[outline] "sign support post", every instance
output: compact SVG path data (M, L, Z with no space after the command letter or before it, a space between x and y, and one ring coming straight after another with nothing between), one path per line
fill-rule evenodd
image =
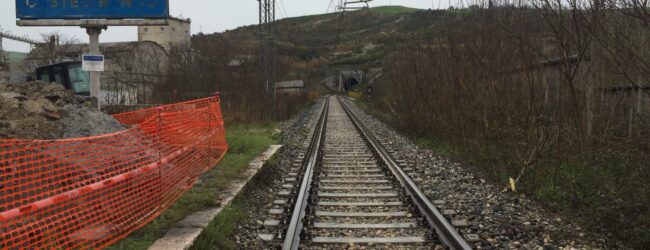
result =
M107 27L95 26L89 26L85 27L86 31L89 36L89 53L95 55L100 55L99 41L99 37L103 29ZM100 76L100 72L94 71L90 71L90 92L91 98L97 104L93 103L99 111L101 109L100 92L100 83L101 81Z

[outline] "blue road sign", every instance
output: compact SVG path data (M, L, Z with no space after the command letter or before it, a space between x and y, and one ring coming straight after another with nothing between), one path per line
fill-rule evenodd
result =
M169 0L16 0L16 18L24 20L47 19L70 19L74 20L79 19L167 19L169 15Z
M104 57L99 55L83 55L82 59L85 61L99 62L104 61Z
M86 54L82 55L82 70L87 71L96 71L100 72L104 71L104 56L102 55L91 55Z

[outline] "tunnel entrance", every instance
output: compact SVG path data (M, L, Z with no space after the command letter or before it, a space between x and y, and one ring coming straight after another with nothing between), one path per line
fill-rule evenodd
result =
M353 86L359 85L359 81L353 77L349 77L345 82L344 85L344 89L346 92L352 89Z
M363 77L363 72L359 71L341 71L340 74L339 79L338 88L337 88L339 92L347 92L356 88L356 86L361 84Z

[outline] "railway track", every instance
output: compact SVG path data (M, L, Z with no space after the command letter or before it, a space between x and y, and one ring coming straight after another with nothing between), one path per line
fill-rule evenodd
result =
M264 222L264 232L258 236L284 249L337 249L347 246L365 245L370 248L395 249L433 249L446 247L452 249L472 249L464 239L426 197L388 152L339 97L329 97L325 103L309 142L303 145L306 152L296 160L278 195L279 199L274 201L274 206L269 212L269 219Z

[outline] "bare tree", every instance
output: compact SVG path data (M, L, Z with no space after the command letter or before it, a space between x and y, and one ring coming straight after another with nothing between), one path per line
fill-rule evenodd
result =
M643 243L641 230L648 220L635 220L647 207L648 200L632 193L647 195L646 180L649 142L645 139L650 133L645 111L650 104L644 94L648 86L650 52L647 19L647 2L632 0L610 4L600 1L576 0L533 0L523 2L495 2L494 8L486 9L479 2L474 8L447 12L430 11L427 17L445 25L438 25L434 36L415 35L404 38L401 42L410 45L395 53L385 64L387 71L376 91L375 105L397 117L395 124L417 137L431 138L452 145L455 153L484 167L484 171L500 183L507 184L507 176L516 179L521 191L541 195L537 198L548 199L568 211L590 211L586 217L595 224L612 229L624 225L633 225L634 229L618 236ZM625 210L626 217L612 215Z
M35 68L53 64L69 60L78 60L78 58L71 58L67 55L71 49L79 44L79 40L75 38L64 35L57 32L52 32L50 33L45 33L41 34L42 39L42 43L35 45L35 47L29 54L25 66L28 68Z

